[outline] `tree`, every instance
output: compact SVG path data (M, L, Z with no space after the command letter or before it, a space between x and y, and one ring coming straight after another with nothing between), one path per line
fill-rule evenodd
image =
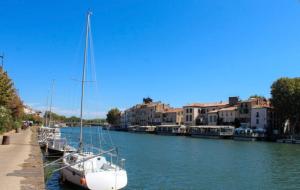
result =
M9 103L9 107L12 113L12 115L14 119L15 120L19 120L23 117L24 111L24 107L23 103L19 97L18 95L14 94L13 94Z
M118 108L114 108L112 109L107 113L107 117L106 119L109 124L114 125L119 125L120 123L121 113Z
M41 117L37 114L24 114L23 116L23 120L28 121L33 121L34 124L41 124L43 122Z
M11 129L12 129L13 123L13 121L10 110L4 107L5 106L0 106L0 133L7 131Z
M12 100L13 94L15 93L13 85L13 83L9 77L8 77L7 73L2 70L2 68L0 68L0 105L7 107Z
M6 72L1 67L0 70L0 95L1 117L0 125L1 129L0 128L1 132L9 130L13 128L16 128L21 126L21 120L24 112L24 108L23 103L17 93L12 80L11 80Z
M266 99L265 97L260 95L255 94L253 95L252 95L248 98L255 98L267 100Z
M298 133L300 132L300 128L299 124L300 120L300 78L280 78L272 84L271 89L272 98L271 99L271 103L275 110L278 114L280 116L281 124L287 120L289 120L290 124L290 134Z

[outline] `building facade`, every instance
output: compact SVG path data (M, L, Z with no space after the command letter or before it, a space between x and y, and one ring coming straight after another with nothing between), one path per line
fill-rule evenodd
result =
M170 124L179 125L183 124L183 109L181 108L173 108L166 110L162 115L162 123L165 124Z
M164 111L170 109L170 106L161 102L148 102L146 103L138 104L129 109L125 110L122 114L121 116L122 126L138 125L143 126L152 125L156 125L162 123L162 115Z
M229 105L227 102L220 102L218 103L196 103L187 105L183 107L183 114L184 124L188 126L207 125L208 123L208 113L215 110L218 110L225 107Z
M219 115L219 122L224 125L230 125L234 124L235 120L239 118L238 107L236 106L230 106L232 107L223 108L218 111Z
M271 107L267 106L256 106L252 108L251 113L251 128L261 129L265 129L266 130L271 127L272 127L273 123L274 123L273 119L273 110Z
M269 101L264 98L249 98L248 100L242 101L238 103L239 120L241 124L242 125L246 127L250 127L251 125L251 111L253 107L260 106L269 106Z

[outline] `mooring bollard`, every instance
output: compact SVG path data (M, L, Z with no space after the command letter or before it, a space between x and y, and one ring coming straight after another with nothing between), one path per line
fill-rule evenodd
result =
M2 145L9 145L10 143L10 137L8 136L3 136L2 143Z

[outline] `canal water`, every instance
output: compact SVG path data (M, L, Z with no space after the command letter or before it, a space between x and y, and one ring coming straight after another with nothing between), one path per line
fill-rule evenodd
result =
M296 145L261 142L247 142L228 140L219 140L195 138L175 136L163 136L147 134L140 134L110 131L110 136L106 133L103 137L108 144L111 138L114 144L119 147L119 151L122 157L126 159L126 168L128 175L128 185L125 190L178 190L241 189L245 190L264 189L300 189L300 146ZM62 185L59 184L59 173L55 173L47 180L47 190L75 190L78 188L66 184ZM94 127L89 129L85 129L85 140L98 146L99 142L97 139L99 128ZM65 128L61 131L69 140L78 143L79 132L79 128Z

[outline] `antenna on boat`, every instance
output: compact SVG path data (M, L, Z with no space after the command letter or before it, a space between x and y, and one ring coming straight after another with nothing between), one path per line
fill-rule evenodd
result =
M82 74L81 89L81 96L80 113L80 137L79 148L79 152L82 152L83 148L83 110L84 86L86 71L87 53L88 45L88 41L90 26L90 17L92 14L92 12L88 10L87 15L86 29L85 42L84 57L84 61Z

